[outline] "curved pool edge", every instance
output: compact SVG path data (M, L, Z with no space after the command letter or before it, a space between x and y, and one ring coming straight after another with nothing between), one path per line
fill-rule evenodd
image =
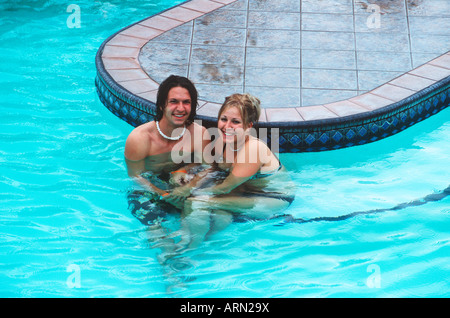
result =
M312 106L264 109L258 127L267 129L268 142L277 135L279 152L306 152L330 150L366 144L394 135L444 109L450 104L450 51L364 94L333 103ZM102 43L96 55L95 61L97 72L95 83L98 95L102 103L114 114L134 127L152 120L155 114L156 94L159 84L150 78L139 62L139 51L146 43L169 30L235 1L226 1L194 0L183 2L177 6L135 23L112 35ZM215 126L219 104L200 99L196 117L206 127ZM156 28L155 25L162 20L166 23ZM118 63L122 65L118 68L110 63Z

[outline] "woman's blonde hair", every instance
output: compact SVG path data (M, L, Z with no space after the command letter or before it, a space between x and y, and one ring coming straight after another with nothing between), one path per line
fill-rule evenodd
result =
M234 94L227 97L226 98L219 111L218 116L220 119L221 113L230 107L234 107L238 108L242 118L244 127L247 127L251 124L255 124L259 119L261 113L260 102L258 98L247 93L243 94Z

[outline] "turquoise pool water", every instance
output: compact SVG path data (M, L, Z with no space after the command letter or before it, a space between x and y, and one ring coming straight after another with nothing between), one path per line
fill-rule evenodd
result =
M0 38L2 42L0 75L2 100L0 109L0 297L376 297L450 297L450 198L398 210L352 217L344 220L285 224L279 220L235 224L211 238L176 264L161 266L157 259L159 250L147 242L146 228L128 211L126 195L132 185L127 177L123 160L124 141L132 128L107 111L98 99L94 86L95 68L94 61L95 53L103 40L122 27L181 2L101 1L79 1L81 28L68 28L68 3L56 1L19 1L0 4ZM358 211L389 208L439 192L449 186L450 131L449 110L449 108L397 135L372 144L329 152L300 154L281 154L281 159L298 183L297 199L287 212L298 218L309 219L324 216L336 217Z

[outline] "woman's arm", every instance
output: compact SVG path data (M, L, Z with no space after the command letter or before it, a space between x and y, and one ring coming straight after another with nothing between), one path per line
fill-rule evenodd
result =
M231 172L224 181L220 184L210 188L206 189L205 189L204 193L207 194L217 195L226 194L230 193L231 191L251 178L249 177L238 177L236 176Z
M205 188L205 192L216 195L222 194L226 194L230 192L237 187L250 179L260 170L262 164L261 163L258 152L258 146L259 140L255 139L249 141L247 146L237 153L236 161L233 165L231 171L227 177L222 183L210 188L206 189Z
M168 195L164 196L164 200L178 207L186 198L190 196L193 191L202 185L205 181L209 179L208 175L214 171L214 167L210 167L203 170L198 173L186 184L178 187L174 189Z

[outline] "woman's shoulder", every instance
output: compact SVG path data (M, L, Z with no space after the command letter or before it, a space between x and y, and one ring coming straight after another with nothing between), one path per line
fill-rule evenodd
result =
M248 145L251 146L261 146L259 145L265 146L267 147L265 143L260 139L254 136L250 135L248 139Z
M270 149L264 141L256 137L251 136L248 141L248 151L251 152L256 152L260 154L267 154L272 153Z

